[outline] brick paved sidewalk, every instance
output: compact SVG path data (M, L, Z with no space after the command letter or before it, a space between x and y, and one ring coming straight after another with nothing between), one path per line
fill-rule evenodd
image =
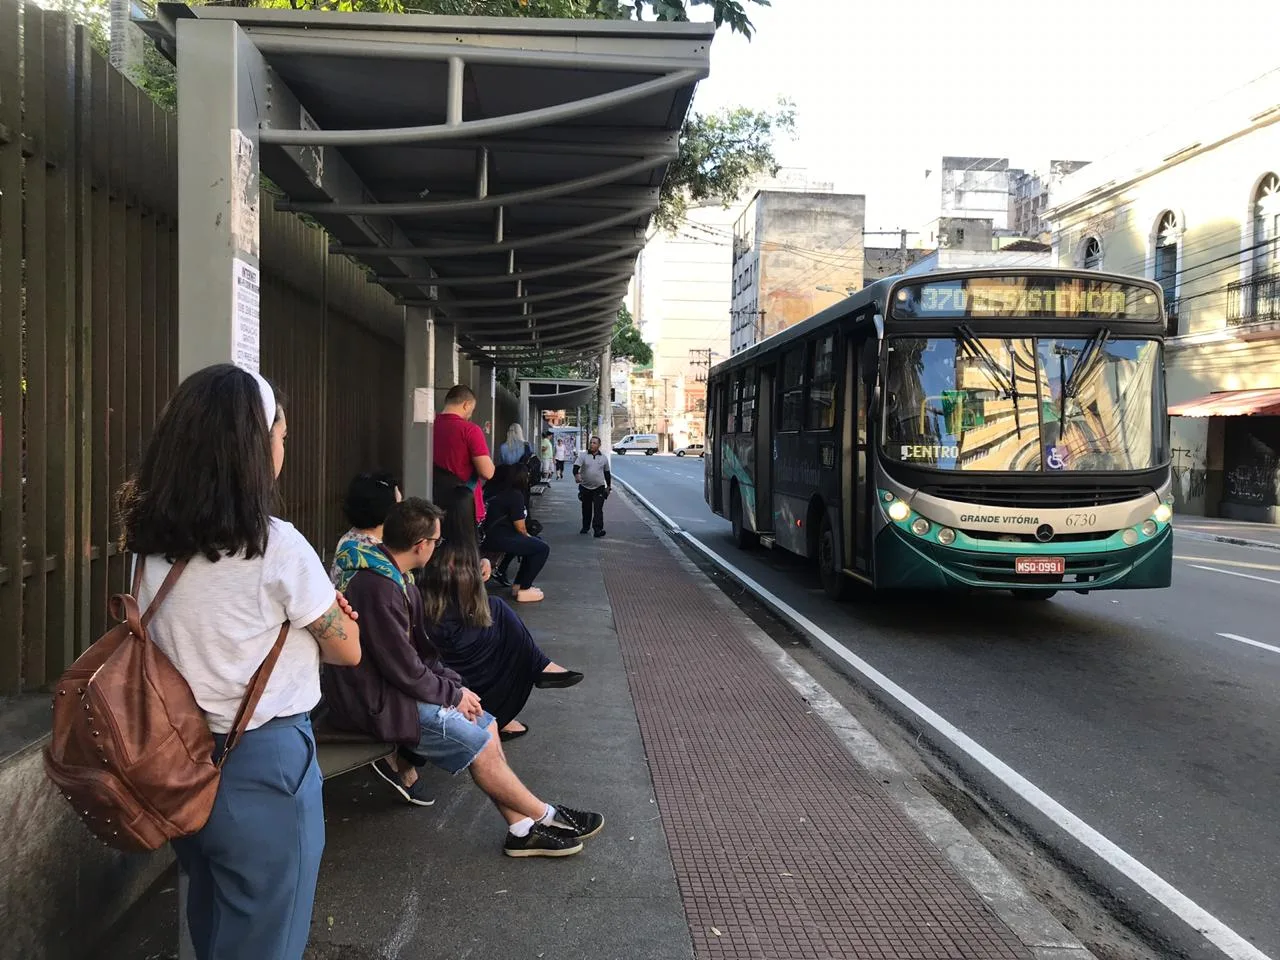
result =
M627 501L614 496L607 507L608 537L599 542L600 560L665 830L697 958L967 960L1028 957L1025 948L862 770L831 731L745 637L728 613L716 606Z

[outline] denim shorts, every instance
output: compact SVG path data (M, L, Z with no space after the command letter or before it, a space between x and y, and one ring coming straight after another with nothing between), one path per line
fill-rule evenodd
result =
M418 703L420 739L413 751L431 764L452 774L465 770L488 743L491 736L488 728L494 721L494 717L485 711L475 722L469 720L455 708L423 703Z

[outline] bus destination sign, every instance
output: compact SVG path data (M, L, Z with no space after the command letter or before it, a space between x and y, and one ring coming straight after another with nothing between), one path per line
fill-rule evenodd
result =
M1156 321L1160 316L1157 296L1150 288L1120 282L1056 276L1001 275L909 284L898 288L894 295L891 315L897 319L1041 318L1062 319L1098 319Z

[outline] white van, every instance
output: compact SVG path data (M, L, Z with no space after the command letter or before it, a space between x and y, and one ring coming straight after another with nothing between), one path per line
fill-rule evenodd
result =
M646 455L654 455L658 450L659 442L657 434L630 434L613 444L613 452L621 456L633 451L642 452Z

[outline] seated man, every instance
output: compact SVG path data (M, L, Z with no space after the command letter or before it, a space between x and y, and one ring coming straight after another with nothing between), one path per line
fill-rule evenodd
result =
M325 669L322 679L325 699L334 725L405 746L439 768L454 774L468 768L476 784L489 796L509 825L503 853L515 857L572 855L582 850L582 840L598 834L604 822L600 814L544 803L532 794L507 765L493 717L484 711L476 694L463 686L459 677L434 658L424 663L417 650L433 650L424 630L422 600L409 575L427 564L439 542L441 510L423 499L411 498L393 506L385 521L382 544L367 551L366 564L343 578L342 590L360 617L362 657L359 667ZM378 761L374 768L408 800L407 777L386 761Z

